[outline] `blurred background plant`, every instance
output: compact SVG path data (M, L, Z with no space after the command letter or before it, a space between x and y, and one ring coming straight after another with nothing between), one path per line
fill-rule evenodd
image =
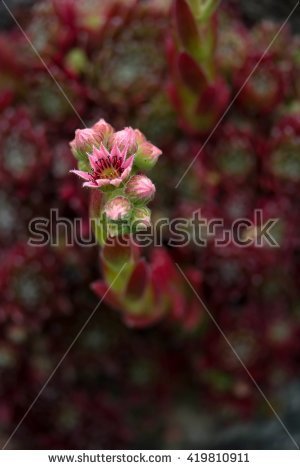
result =
M128 327L125 308L102 305L10 443L11 448L235 448L294 447L260 395L175 267L176 261L217 320L255 380L286 419L296 439L300 432L295 416L300 413L297 383L300 359L299 332L299 184L300 178L299 39L286 25L179 186L180 179L271 42L293 6L288 4L279 24L269 20L283 9L282 2L259 22L253 21L258 3L225 1L199 13L196 0L106 1L47 0L35 2L9 3L48 71L13 21L0 36L0 241L0 290L0 440L4 443L97 303L97 295L103 295L99 269L110 257L105 251L97 264L98 248L67 247L62 236L58 247L28 247L28 222L34 217L48 217L50 209L58 208L60 215L71 220L80 216L88 225L89 193L69 171L76 166L68 144L77 128L89 127L102 117L118 129L128 126L139 129L164 152L151 175L158 191L151 207L153 221L161 216L189 218L198 207L207 218L223 218L228 226L238 217L252 217L254 209L262 208L266 216L279 218L280 250L229 247L217 249L211 241L206 248L191 246L180 248L168 247L168 232L164 234L164 248L146 252L159 284L173 283L168 311L162 316L154 302L136 329Z

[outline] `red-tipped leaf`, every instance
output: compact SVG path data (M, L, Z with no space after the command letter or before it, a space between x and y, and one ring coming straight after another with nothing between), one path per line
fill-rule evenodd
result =
M179 56L178 61L178 67L180 75L183 81L190 89L196 93L200 93L207 84L207 80L205 75L201 68L193 58L186 52L182 52Z
M174 5L175 26L177 31L178 37L183 47L189 52L193 54L197 49L199 42L199 35L196 21L190 8L186 0L175 0Z

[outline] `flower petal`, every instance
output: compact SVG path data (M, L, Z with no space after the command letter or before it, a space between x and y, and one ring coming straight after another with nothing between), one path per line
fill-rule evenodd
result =
M116 187L120 186L121 182L122 184L123 179L120 177L121 178L117 178L110 180L110 184Z
M95 164L97 160L96 152L94 152L98 149L94 148L92 153L88 154L89 161L91 168L95 170L96 169L96 165Z
M124 165L123 163L123 168L126 169L129 167L130 167L130 171L131 171L133 164L134 159L134 155L125 160Z
M95 162L100 159L106 159L109 157L109 153L102 143L100 147L101 148L93 147L93 151L89 154L90 162L92 166L93 168L94 166L94 165L91 160L92 158L93 162Z
M90 180L90 176L89 173L83 171L77 170L70 170L70 172L75 174L84 179L85 180L89 181Z
M121 176L122 181L123 181L130 175L131 169L133 167L129 167L125 169Z
M135 134L137 143L140 144L146 141L146 138L142 132L137 129L134 130Z
M100 158L106 158L110 156L110 153L109 152L102 143L100 147L99 152L101 152Z
M98 187L100 187L111 184L111 180L107 179L97 179L96 182Z
M110 156L112 157L117 156L117 157L121 156L120 150L119 149L116 144L114 144L110 152Z
M97 188L98 186L97 184L92 181L87 182L83 183L83 187Z

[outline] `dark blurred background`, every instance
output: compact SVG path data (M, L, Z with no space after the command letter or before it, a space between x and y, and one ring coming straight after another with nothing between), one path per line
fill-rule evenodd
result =
M232 4L236 3L242 10L245 16L250 23L267 17L268 18L276 20L285 19L289 14L291 10L296 3L294 0L285 0L284 2L279 0L252 0L248 1L244 0L233 0ZM0 28L9 28L13 23L13 22L2 3L0 3ZM19 8L29 6L35 3L39 3L31 0L6 0L7 5L15 11ZM291 22L295 31L300 28L300 20L299 15L295 14L292 19Z

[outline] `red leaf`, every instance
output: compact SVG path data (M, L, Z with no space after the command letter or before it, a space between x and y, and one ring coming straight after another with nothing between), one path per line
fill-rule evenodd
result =
M191 56L185 52L182 52L179 56L178 60L178 64L179 72L184 83L192 90L197 93L200 93L207 84L207 80L204 73L201 68Z
M127 236L121 237L117 237L109 238L103 248L101 255L104 262L105 263L115 267L121 266L137 257L137 246L132 243L131 238Z
M147 313L144 315L136 315L128 313L124 316L124 321L127 327L132 328L148 328L156 325L162 319L163 315L164 314L160 311L154 313L150 315Z
M121 305L116 297L112 292L104 281L99 280L92 283L91 286L92 291L101 299L103 298L103 301L110 306L115 309L120 309Z
M189 6L185 0L175 0L174 7L175 24L178 35L181 42L183 46L188 52L192 52L196 49L199 42L199 37L197 25L191 10Z
M141 259L138 263L133 272L130 278L127 288L126 292L126 296L131 300L139 300L142 296L147 286L149 278L149 274L147 265L144 259Z
M209 113L215 121L223 114L223 113L228 105L230 98L230 91L228 86L223 79L218 79L215 83L209 84L201 96L197 106L197 111L200 115L202 114Z

